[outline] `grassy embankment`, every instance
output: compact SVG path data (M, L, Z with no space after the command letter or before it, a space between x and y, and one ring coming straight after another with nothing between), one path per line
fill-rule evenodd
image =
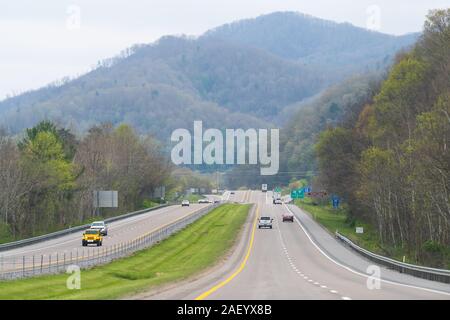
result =
M346 212L346 208L333 209L330 204L315 204L311 198L301 199L295 200L295 204L304 210L310 213L312 217L326 228L329 232L333 233L337 230L342 234L359 245L373 252L380 253L384 253L384 249L379 244L378 237L371 225L355 220L349 220ZM356 234L356 227L364 227L364 234Z
M309 213L315 220L326 228L329 232L333 233L337 230L342 234L360 246L372 252L395 259L399 261L403 261L414 264L419 264L436 267L437 266L450 268L450 250L445 254L437 253L435 257L431 256L426 263L422 263L416 259L416 253L408 251L404 248L391 246L383 245L376 231L372 225L359 220L349 219L345 205L339 209L333 209L330 203L324 204L325 203L318 204L313 202L311 198L297 199L295 204ZM361 234L356 234L356 227L363 227L365 233Z
M215 264L230 248L234 242L249 212L250 205L225 204L217 208L188 227L151 248L140 251L129 257L118 260L106 265L87 270L81 271L81 290L70 290L66 288L66 282L68 275L64 274L11 281L0 282L0 299L113 299L143 291L156 286L179 280L185 279Z

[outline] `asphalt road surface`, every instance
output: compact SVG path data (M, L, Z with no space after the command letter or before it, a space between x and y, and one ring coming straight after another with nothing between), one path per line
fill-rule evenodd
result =
M450 299L450 285L422 279L407 275L382 267L377 268L373 263L347 248L321 227L306 214L296 207L289 205L274 205L271 201L271 194L254 191L250 193L240 191L230 197L230 201L251 202L256 204L245 225L239 240L226 260L196 278L147 292L132 298L141 299L231 299L241 300L256 299L260 300L271 299L337 299L341 300L360 299ZM261 214L274 216L273 229L259 229L255 227L256 217ZM295 214L294 222L282 222L281 214L289 210ZM374 277L374 271L379 270L380 277Z
M108 224L108 235L104 237L102 247L91 246L87 247L82 247L81 243L82 235L82 231L67 235L57 238L6 251L0 252L0 264L3 272L14 267L12 261L17 260L17 265L21 265L23 256L29 263L34 255L39 260L40 256L48 257L50 255L54 256L64 254L70 255L70 251L75 254L78 250L89 250L91 255L99 250L135 239L142 235L188 214L196 212L200 209L211 205L209 204L192 204L188 207L183 207L176 205L162 208L139 215L114 222ZM213 195L209 197L215 198Z

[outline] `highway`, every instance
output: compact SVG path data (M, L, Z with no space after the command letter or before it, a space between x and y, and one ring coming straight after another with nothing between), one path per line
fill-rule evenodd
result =
M77 252L84 252L88 255L92 256L100 250L129 241L171 222L181 217L195 212L211 204L192 204L188 207L183 207L176 205L166 207L121 220L113 222L108 225L108 235L104 237L102 247L91 246L87 247L82 247L81 242L82 232L77 232L52 239L5 251L0 252L0 271L6 271L21 266L21 261L25 258L26 264L31 264L33 255L38 260L42 254L45 261L49 255L56 257L57 253L61 257L65 252L68 257L72 251L75 257ZM223 197L232 201L241 201L242 194L230 195L227 191ZM207 196L213 199L222 197L214 196Z
M240 239L227 259L195 279L191 279L178 284L150 291L131 298L142 299L227 299L242 300L255 299L259 300L274 299L316 299L339 300L366 299L450 299L450 285L441 283L425 280L380 267L381 282L371 278L366 269L374 264L345 247L301 210L291 205L272 205L270 193L255 191L248 193L239 191L235 193L237 198L256 204L244 227ZM255 227L256 217L261 214L273 215L274 221L274 229L259 229ZM281 217L282 213L289 210L296 214L294 222L282 222Z

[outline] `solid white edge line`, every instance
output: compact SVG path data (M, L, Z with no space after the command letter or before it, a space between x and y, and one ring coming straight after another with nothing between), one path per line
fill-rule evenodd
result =
M303 231L309 240L315 247L318 251L332 262L341 267L357 275L367 278L369 278L369 276L353 269L338 262L326 254L312 239L297 217L290 209L285 203L283 203L287 210L292 214L293 214L296 221ZM380 281L390 284L395 285L416 289L434 293L450 296L450 293L433 289L425 288L401 283L388 280L380 279Z

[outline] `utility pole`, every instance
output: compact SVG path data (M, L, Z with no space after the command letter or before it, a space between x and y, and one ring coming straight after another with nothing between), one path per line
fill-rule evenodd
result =
M219 187L219 173L216 169L216 187L217 193L220 188Z

